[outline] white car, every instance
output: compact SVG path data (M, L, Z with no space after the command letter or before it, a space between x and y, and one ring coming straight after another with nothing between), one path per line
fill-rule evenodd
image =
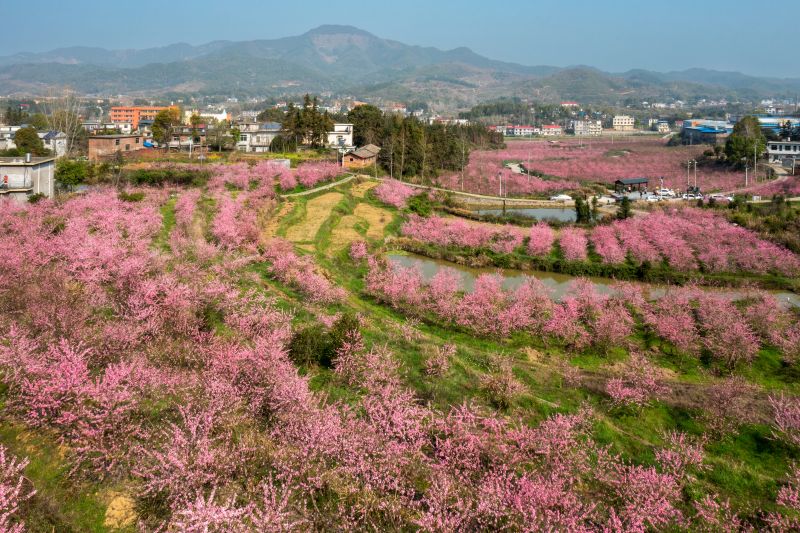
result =
M662 197L655 195L649 195L644 198L646 202L658 202L662 200Z
M674 191L670 189L663 188L655 191L655 194L659 196L672 198L676 196L675 192Z
M726 195L717 193L718 194L713 194L709 196L709 199L713 199L716 201L724 201L731 202L735 199L731 196Z
M564 202L573 200L574 199L570 196L565 194L561 194L550 197L550 201Z

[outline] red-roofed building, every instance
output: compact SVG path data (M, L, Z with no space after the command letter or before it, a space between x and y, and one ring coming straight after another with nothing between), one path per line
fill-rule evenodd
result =
M563 134L562 126L555 124L547 124L542 126L541 130L541 134L545 136L559 136Z
M574 108L580 107L579 106L578 102L572 101L564 101L559 104L563 107Z

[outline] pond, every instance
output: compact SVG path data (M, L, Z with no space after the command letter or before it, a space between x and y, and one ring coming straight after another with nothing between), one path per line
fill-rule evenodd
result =
M574 209L570 208L505 208L505 216L516 216L541 220L555 220L563 222L572 222L576 221L576 213ZM480 215L488 215L500 217L504 216L503 209L480 209L475 212Z
M554 300L560 300L570 289L575 276L551 272L533 271L527 271L493 268L471 268L446 261L433 259L421 256L399 252L391 252L386 255L393 264L404 267L415 267L419 269L424 279L429 281L441 268L450 268L457 272L461 279L461 289L467 292L474 290L475 279L480 275L486 273L499 273L503 278L503 287L507 289L515 289L523 283L526 277L533 277L541 281L550 291ZM597 292L603 294L613 294L615 290L613 286L615 281L607 278L591 277L586 277L594 286ZM789 306L800 307L800 295L783 291L767 291L774 295L779 301ZM647 290L646 296L653 299L657 299L665 293L667 287L663 285L641 283ZM713 291L718 294L734 298L742 296L745 292L730 288L720 288L708 287L703 290Z

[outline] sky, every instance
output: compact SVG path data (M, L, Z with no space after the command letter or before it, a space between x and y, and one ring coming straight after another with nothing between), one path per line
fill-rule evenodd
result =
M200 44L214 40L269 39L297 35L323 24L348 24L403 43L448 49L464 46L490 58L530 65L588 65L612 72L621 72L632 68L665 71L696 67L737 71L761 76L800 77L800 65L791 49L800 20L800 0L772 0L768 3L745 0L497 0L374 0L367 2L241 0L194 0L187 2L140 0L125 2L114 0L0 0L0 17L4 21L2 55L28 51L39 52L66 46L96 46L106 48L147 48L181 42Z

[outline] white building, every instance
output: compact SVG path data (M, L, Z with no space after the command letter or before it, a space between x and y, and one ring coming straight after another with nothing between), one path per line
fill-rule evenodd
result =
M236 145L236 150L244 152L253 152L260 153L269 152L272 141L280 134L282 126L278 123L271 122L265 123L249 122L241 123L236 126L240 132L240 138Z
M52 152L57 157L63 157L67 151L67 136L65 133L58 131L50 131L46 132L39 132L38 135L42 140L44 147Z
M48 131L46 132L37 132L38 137L42 140L44 147L49 150L57 157L61 157L65 155L67 150L67 137L65 133L56 131ZM15 134L22 126L0 126L0 150L8 150L17 148L15 141Z
M669 123L665 120L659 120L656 125L656 132L665 134L670 132L671 130Z
M562 126L555 124L546 124L541 126L541 135L546 136L559 136L563 134Z
M184 122L190 125L192 116L197 115L206 122L215 121L219 122L231 120L231 114L224 109L220 112L216 113L209 111L188 110L184 112Z
M110 122L90 121L82 122L82 127L90 134L96 131L105 130L112 130L122 134L131 134L133 131L133 127L131 122Z
M40 193L49 198L53 197L55 193L54 173L55 165L55 157L27 157L7 158L0 158L0 201L4 198L10 198L24 203L30 195Z
M574 120L571 124L571 128L575 136L601 136L603 129L601 120Z
M633 131L635 122L634 118L630 116L624 115L617 115L613 117L612 124L614 131Z
M767 153L770 161L777 162L783 161L785 159L796 159L800 158L800 140L795 140L793 141L769 141L767 144Z
M332 146L351 147L353 146L353 124L342 123L334 124L333 131L327 132L326 145Z

